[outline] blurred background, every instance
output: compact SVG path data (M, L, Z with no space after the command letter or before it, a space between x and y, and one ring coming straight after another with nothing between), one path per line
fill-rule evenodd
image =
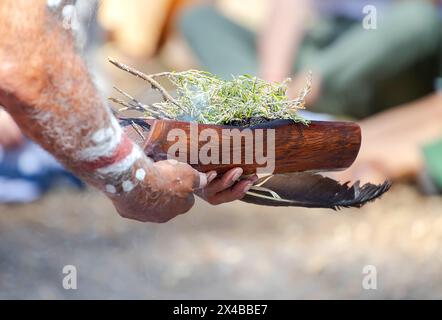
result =
M196 68L210 71L224 78L248 73L273 82L292 77L289 94L295 96L304 86L307 72L313 72L313 88L308 100L306 117L313 119L332 118L358 121L363 129L363 142L360 154L352 168L333 176L341 181L356 180L379 182L390 178L394 188L381 199L360 209L346 209L336 212L321 209L267 208L237 202L213 207L199 200L190 213L163 225L143 224L120 218L105 196L87 187L57 164L48 154L24 138L9 116L0 109L0 298L49 299L91 298L180 299L257 299L442 298L442 26L442 1L284 0L225 0L207 1L185 0L118 0L78 1L75 17L78 21L77 38L98 87L105 97L114 95L114 84L145 102L157 98L144 83L114 68L106 61L109 56L148 73ZM64 290L62 284L64 265L73 265L77 267L78 290ZM363 288L365 266L376 267L377 289L368 290Z

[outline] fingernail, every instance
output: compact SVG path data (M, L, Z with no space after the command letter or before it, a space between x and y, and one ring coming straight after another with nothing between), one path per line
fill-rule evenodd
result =
M243 169L241 168L239 168L235 170L235 174L233 175L232 180L234 182L238 180L242 175L243 173Z
M217 176L217 172L212 172L208 175L207 182L208 184L212 182Z
M201 189L205 187L207 185L208 181L207 175L204 173L199 173L199 189Z
M246 193L250 190L253 184L252 183L248 183L250 184L247 184L244 188L243 192Z

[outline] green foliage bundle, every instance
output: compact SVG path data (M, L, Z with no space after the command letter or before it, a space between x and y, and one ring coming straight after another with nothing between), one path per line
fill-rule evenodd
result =
M297 110L304 108L304 99L310 89L308 85L298 98L293 100L288 99L287 92L287 85L289 80L279 83L269 83L256 77L245 75L235 77L227 81L219 78L209 73L195 70L190 70L183 72L164 73L160 75L167 77L176 87L177 101L180 107L170 101L166 101L154 104L159 109L166 110L177 119L188 119L207 124L225 124L252 118L279 119L292 119L293 121L306 123L306 120L298 115Z
M124 110L132 109L142 111L146 118L161 118L178 120L193 121L204 124L223 124L240 123L245 120L258 118L266 120L281 119L290 119L296 122L308 124L308 121L300 116L297 111L304 108L304 101L311 89L311 74L309 77L306 86L296 99L289 99L287 93L289 79L279 83L269 83L261 79L247 75L234 77L230 80L224 80L210 73L196 70L190 70L182 72L166 72L150 75L146 75L121 63L111 60L114 65L150 83L153 88L161 92L164 101L146 105L141 103L120 89L116 89L127 98L128 102L116 99L111 100L124 106ZM174 97L160 84L159 79L168 79L173 85L175 89Z

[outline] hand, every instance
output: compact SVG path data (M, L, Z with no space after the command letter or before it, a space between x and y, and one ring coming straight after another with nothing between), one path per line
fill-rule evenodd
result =
M6 111L0 110L0 146L7 148L13 148L18 146L22 144L24 140L23 136L20 130L12 118Z
M117 210L121 216L130 219L146 222L164 223L174 218L179 215L187 212L194 204L194 191L203 188L207 185L207 175L197 171L187 164L178 162L174 160L166 160L143 166L146 176L131 192L114 197L110 196Z
M258 177L255 175L248 177L238 181L244 171L240 168L236 168L228 171L222 177L216 178L217 176L215 171L210 172L207 174L208 180L208 185L204 188L198 191L197 194L212 205L217 205L242 199L253 184L257 181Z

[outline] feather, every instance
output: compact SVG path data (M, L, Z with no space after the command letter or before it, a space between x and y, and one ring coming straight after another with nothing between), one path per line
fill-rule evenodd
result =
M242 200L245 202L259 205L274 206L306 207L313 208L330 208L335 210L347 207L355 207L359 208L368 202L373 201L389 190L391 185L390 182L385 182L381 185L367 184L360 186L359 180L350 186L349 182L342 184L334 180L315 173L301 172L296 173L292 173L272 175L259 179ZM138 144L142 146L151 126L144 120L136 118L126 118L118 117L120 122L126 133Z
M370 183L360 186L359 180L350 187L349 182L342 184L330 178L317 174L302 172L304 173L296 173L273 175L259 179L242 200L248 203L271 206L288 206L318 208L329 208L335 210L346 207L355 207L359 208L366 203L374 200L389 190L391 183L387 181L380 185L375 185Z

